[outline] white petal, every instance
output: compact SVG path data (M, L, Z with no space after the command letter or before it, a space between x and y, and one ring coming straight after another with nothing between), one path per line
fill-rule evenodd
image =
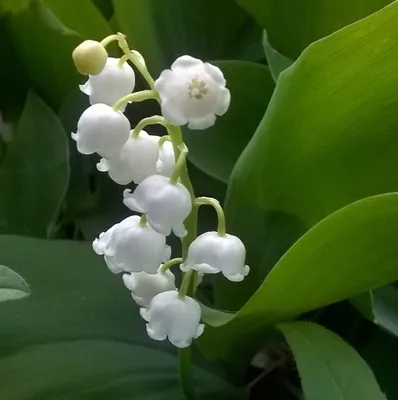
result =
M182 114L181 106L180 104L180 100L176 99L177 100L171 99L167 99L163 101L162 100L161 108L163 117L172 123L172 124L180 126L184 125L189 122L188 121L187 117Z
M140 315L145 321L149 322L148 310L145 308L140 308L139 311Z
M90 80L87 80L83 85L79 85L79 89L85 94L90 96L92 94L92 90L90 82Z
M201 66L203 63L201 60L188 55L183 55L176 59L172 65L171 68L173 71L177 69L184 69Z
M217 110L216 108L215 113L220 116L221 116L226 113L229 107L231 99L230 91L226 88L225 88L220 89L217 105Z
M217 84L221 86L225 86L226 82L226 81L222 72L218 67L213 65L209 63L204 63L204 66L205 70L212 78Z
M100 162L96 164L97 170L101 172L105 172L109 171L109 165L107 160L103 158L101 158Z
M196 130L203 130L215 124L216 118L215 114L209 114L205 116L200 118L193 118L189 121L188 126L189 129Z
M188 232L187 231L185 228L184 224L181 222L177 222L179 223L175 223L172 228L173 232L177 237L182 238L186 236Z
M123 192L124 199L123 202L130 210L142 213L145 212L142 208L136 201L134 195L134 193L131 193L131 189L125 189Z

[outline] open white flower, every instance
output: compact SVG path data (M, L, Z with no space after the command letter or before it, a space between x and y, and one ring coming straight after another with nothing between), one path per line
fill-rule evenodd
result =
M179 348L184 348L190 346L192 340L197 338L204 332L204 325L200 324L201 312L199 304L193 299L187 296L183 299L179 298L177 291L173 290L160 293L153 298L148 308L140 308L140 315L147 321L146 328L148 334L152 339L161 341L167 338L175 346Z
M155 82L155 88L160 93L162 113L165 118L175 125L184 125L188 123L188 128L193 129L205 129L213 125L216 119L216 115L222 116L229 108L230 100L230 93L226 87L226 82L222 72L218 67L187 55L179 57L172 65L170 69L164 70Z
M95 75L90 75L88 80L84 85L80 85L80 90L89 96L90 104L103 103L112 106L121 98L133 92L135 85L135 75L134 71L126 61L121 65L119 65L119 59L110 57L108 57L105 66L99 74Z
M244 245L238 237L228 234L221 236L216 232L211 231L198 236L191 244L188 249L188 254L184 264L183 262L180 267L182 271L187 271L192 269L207 274L213 274L221 272L228 279L234 282L241 282L250 270L249 266L245 265L246 250Z
M114 273L124 272L139 272L144 271L151 274L156 274L160 264L166 262L170 259L171 251L170 247L166 243L166 237L152 229L148 224L143 227L140 223L140 217L136 216L132 216L125 219L112 227L106 232L101 233L98 238L93 241L93 248L96 253L100 255L104 255L105 261L110 271Z
M187 189L180 183L172 184L168 178L160 175L152 175L139 184L132 194L130 189L124 190L124 204L132 210L138 212L147 213L147 220L154 230L165 235L169 235L173 231L176 236L180 237L184 237L187 233L183 222L191 212L192 206L190 195Z
M101 156L105 158L111 158L117 156L123 146L129 137L131 127L129 121L122 112L113 110L110 106L103 104L94 104L84 111L79 120L77 126L77 132L70 135L76 141L78 151L83 154L92 154L96 152Z
M147 177L157 173L157 164L159 156L159 150L157 145L146 132L141 130L138 137L130 136L126 143L122 147L118 156L110 159L102 158L97 165L97 169L102 172L107 172L112 180L121 185L125 185L133 181L137 184L141 182Z
M175 167L175 156L173 146L170 140L166 140L159 148L159 157L157 163L157 173L167 177L171 177ZM160 136L152 135L150 137L158 144Z
M162 272L160 268L156 274L149 274L145 272L137 272L123 275L123 280L125 285L131 292L132 297L137 304L143 307L148 307L154 297L158 294L167 291L176 290L174 274L169 270Z

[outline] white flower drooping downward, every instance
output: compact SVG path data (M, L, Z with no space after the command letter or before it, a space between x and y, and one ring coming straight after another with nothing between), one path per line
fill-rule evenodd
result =
M123 280L125 285L131 292L132 297L137 304L143 307L148 307L153 298L158 294L167 291L176 290L174 274L169 270L162 272L160 267L156 274L149 274L145 272L137 272L123 275Z
M227 234L221 236L216 232L211 231L198 236L191 244L188 249L188 254L186 260L180 267L182 271L187 271L192 269L207 274L213 274L221 272L228 279L234 282L241 282L250 270L249 266L245 265L246 250L241 240L235 236Z
M133 181L137 184L142 182L147 177L157 173L157 164L159 156L159 150L157 144L145 131L141 130L138 136L130 136L126 143L122 147L119 155L113 158L109 159L102 158L97 165L97 169L102 172L107 172L112 180L121 185L125 185Z
M105 261L110 271L114 273L124 272L139 272L144 271L151 274L156 274L161 263L166 262L170 259L171 251L170 247L166 244L166 237L152 229L148 224L142 226L140 217L136 216L131 216L113 226L107 231L100 234L98 239L94 239L93 248L96 253L100 255L104 255Z
M103 104L94 104L84 111L79 120L77 126L77 132L71 134L72 138L77 142L77 148L80 153L85 154L92 154L96 152L101 156L105 158L111 158L117 156L121 149L128 139L131 127L128 119L119 111L115 111L110 106Z
M90 104L103 103L112 106L121 98L133 92L135 85L135 75L134 71L126 61L121 65L119 65L119 59L110 57L109 56L104 67L100 73L96 75L90 75L88 80L84 85L80 85L80 90L89 96Z
M172 184L168 178L160 175L152 175L139 184L132 194L130 189L124 190L124 204L132 210L143 213L147 213L147 220L154 230L165 235L170 235L172 229L176 236L180 237L184 237L187 233L183 223L190 213L192 208L192 204L190 195L187 189L180 183Z
M186 296L183 299L179 297L177 291L173 290L160 293L153 298L148 308L140 308L140 315L148 322L146 325L147 333L152 339L161 341L167 338L175 346L179 348L184 348L189 346L192 342L192 340L197 338L204 332L204 325L200 324L201 312L200 306L193 298Z
M170 69L164 70L155 82L155 88L159 93L161 100L162 115L173 124L178 125L184 125L188 123L188 128L193 129L205 129L213 125L216 119L216 115L222 116L229 108L230 100L230 93L226 87L226 81L220 69L212 64L204 63L200 60L187 55L179 57L172 65Z

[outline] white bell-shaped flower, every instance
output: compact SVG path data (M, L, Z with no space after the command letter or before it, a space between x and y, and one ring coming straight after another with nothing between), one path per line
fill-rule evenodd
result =
M138 137L130 136L126 143L122 147L118 156L110 159L102 158L97 165L97 169L102 172L107 172L112 180L121 185L125 185L133 181L137 184L141 182L147 177L157 173L157 164L159 156L159 149L157 145L146 132L141 130Z
M169 235L173 231L176 236L180 237L184 237L187 233L183 222L191 212L192 206L191 198L187 189L181 183L171 184L169 178L159 175L152 175L139 184L133 193L128 188L124 192L124 204L132 210L138 212L147 213L147 220L154 230L165 235Z
M167 177L171 177L175 167L175 155L173 147L172 142L168 140L163 142L159 149L159 157L157 163L157 173ZM158 144L160 137L161 136L151 135L152 140L153 140Z
M186 260L180 267L182 271L187 271L192 269L207 274L215 274L221 272L229 280L235 282L241 282L250 270L249 266L245 265L246 250L244 245L238 237L227 234L221 236L216 232L211 231L200 235L192 242L188 249L188 254Z
M148 334L152 339L161 341L167 338L175 346L179 348L184 348L190 346L192 340L197 338L204 332L204 325L200 324L201 314L201 309L198 303L192 298L187 296L182 299L178 297L178 292L174 290L160 293L153 298L148 308L140 308L140 315L147 321L146 328Z
M166 237L155 231L147 224L143 227L140 223L140 217L136 216L131 216L110 228L107 232L101 233L98 238L93 241L93 248L96 253L100 255L104 255L105 261L110 271L114 273L127 272L139 272L143 271L152 274L156 274L160 264L166 262L170 259L171 251L170 247L166 243Z
M81 116L78 122L77 128L77 132L71 134L72 138L77 142L77 148L80 153L85 154L92 154L96 152L101 156L108 159L117 156L121 149L128 139L131 127L129 121L122 112L113 110L110 106L103 104L95 104L86 109Z
M99 74L95 75L90 75L88 80L84 85L80 85L80 90L89 96L90 104L103 103L112 106L121 98L133 92L135 85L135 75L134 71L129 64L126 62L119 66L119 59L110 57L108 57L105 66Z
M185 55L180 57L172 64L171 68L163 71L155 83L155 88L159 93L161 100L161 107L163 116L172 123L176 125L184 125L188 123L188 128L193 129L205 129L213 125L216 119L216 115L222 116L229 108L230 100L230 93L226 87L226 81L220 69L212 64L204 63L201 60Z
M148 307L154 297L158 294L167 291L176 290L174 274L169 270L162 272L160 268L156 274L149 274L145 272L137 272L123 275L123 280L125 285L131 292L132 297L137 304L143 307Z

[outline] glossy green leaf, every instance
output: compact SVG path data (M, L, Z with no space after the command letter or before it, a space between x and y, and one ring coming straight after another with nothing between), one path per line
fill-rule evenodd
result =
M251 138L262 117L274 90L274 83L267 67L259 64L241 61L219 61L214 63L222 70L227 81L227 85L231 93L231 106L225 115L218 118L214 126L202 132L192 131L187 128L184 129L184 138L189 148L189 158L196 166L212 176L227 183L233 167L241 153Z
M278 325L286 339L292 351L300 377L303 391L306 400L334 400L338 399L351 400L386 400L385 396L380 389L373 372L356 351L338 336L319 325L307 322L293 322Z
M44 3L65 26L81 34L84 39L100 40L113 33L110 28L108 23L91 0L44 0Z
M367 362L376 376L380 386L387 395L388 400L398 400L398 387L396 377L396 373L398 366L398 339L391 335L378 329L371 333L361 349L361 355Z
M252 339L261 338L263 330L272 324L289 320L301 314L381 286L398 279L398 248L395 243L398 232L398 193L391 193L364 199L339 210L322 220L299 239L279 261L257 291L243 307L223 326L206 330L202 344L204 349L214 356L228 357L239 349L239 343L249 343L255 348L258 343ZM226 319L223 313L220 317L221 325ZM214 315L209 323L214 324L215 319ZM249 344L246 350L250 355Z
M136 399L161 399L168 398L183 399L178 376L178 365L175 349L165 343L150 340L145 331L145 325L120 277L110 273L102 259L93 252L90 244L65 241L50 241L13 236L0 236L0 262L12 266L25 276L34 289L28 301L6 303L0 307L0 373L2 377L0 397L10 400L73 398L77 400L104 399L124 400L132 396ZM196 386L201 398L240 399L243 392L230 386L201 367L195 367L194 371Z
M30 290L28 285L22 277L12 270L6 266L0 265L0 303L2 302L20 299L25 297L30 294Z
M317 0L235 0L240 5L260 23L263 28L267 29L271 41L277 50L289 57L295 59L311 43L371 14L392 2L392 0L325 0L321 2Z
M81 79L74 66L71 56L73 49L82 41L82 37L77 33L65 27L49 9L41 2L34 0L26 7L13 14L8 16L8 28L15 49L38 93L51 103L54 107L59 107L63 100L72 89L77 86Z
M383 287L361 295L351 300L355 307L361 312L363 316L382 328L388 331L392 334L398 337L398 289L392 285L388 285Z
M275 82L278 80L279 74L287 68L291 66L294 61L291 59L285 56L273 48L273 47L269 41L268 36L264 29L263 36L263 45L267 60L268 65L272 76Z
M220 282L221 291L229 296L218 295L220 308L239 308L250 296L271 268L293 243L308 229L330 213L356 200L380 193L392 192L398 189L398 123L396 87L398 87L398 2L311 45L293 65L281 74L266 113L255 134L238 161L232 173L226 201L226 213L230 230L238 235L248 247L248 262L252 267L252 272L241 286Z
M136 48L146 58L150 71L156 76L163 68L168 68L175 59L185 53L205 60L218 59L231 59L240 58L256 60L262 58L261 43L261 30L248 15L233 2L229 0L192 0L188 2L184 0L163 1L153 0L113 0L116 19L122 32L126 34L131 43L131 47Z
M6 156L0 167L0 232L16 233L42 237L46 237L53 227L60 205L64 198L69 181L69 173L67 143L65 133L57 117L47 105L31 91L27 98L24 110L18 123L13 141L8 146Z

